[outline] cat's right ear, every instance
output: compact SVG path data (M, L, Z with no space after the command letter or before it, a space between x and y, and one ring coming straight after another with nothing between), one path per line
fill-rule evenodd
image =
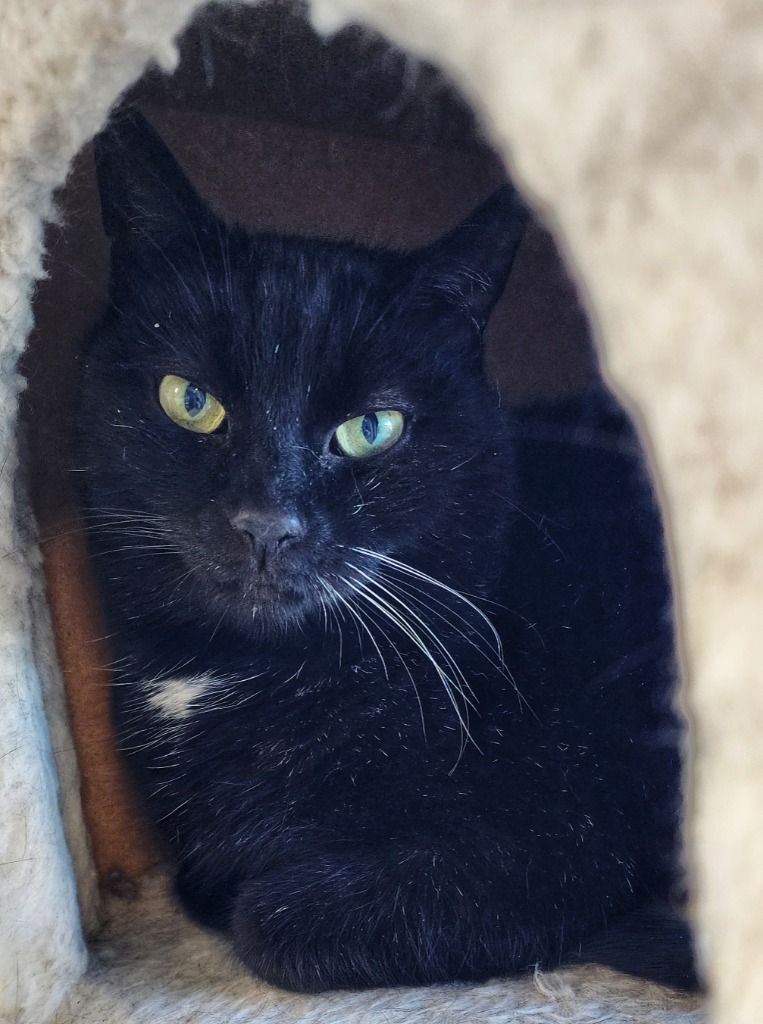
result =
M431 245L413 252L405 260L412 271L413 301L433 309L457 310L481 332L505 286L528 223L529 211L517 190L508 183L495 191L461 223Z
M210 217L209 213L167 147L143 116L132 108L122 108L94 141L95 161L105 232L113 241L152 240L164 243L176 236L186 235Z

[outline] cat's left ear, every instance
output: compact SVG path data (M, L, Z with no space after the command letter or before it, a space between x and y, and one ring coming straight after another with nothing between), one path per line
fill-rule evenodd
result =
M408 258L412 262L414 292L418 299L455 306L468 317L479 330L483 329L505 286L529 219L529 210L516 190L509 183L493 193L462 222L435 243L411 254Z
M107 126L94 140L95 161L105 232L115 242L147 242L161 245L176 237L187 237L198 225L206 223L211 216L165 144L146 119L135 109L126 107L118 111Z

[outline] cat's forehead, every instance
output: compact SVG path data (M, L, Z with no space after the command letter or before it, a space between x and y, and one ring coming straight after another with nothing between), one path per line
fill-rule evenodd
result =
M377 339L385 332L386 323L394 314L394 276L390 271L391 259L355 247L277 238L245 242L240 253L232 252L227 272L230 276L224 332L220 340L223 353L248 378L274 377L283 386L290 380L296 385L351 375L353 367L363 363L370 373Z
M317 326L327 320L337 322L357 312L357 307L370 307L387 303L395 282L395 258L390 254L371 251L358 246L285 237L255 236L244 240L240 247L240 264L241 284L249 291L253 306L271 327L275 325L269 321L278 316L310 326Z
M218 397L229 410L260 420L338 417L400 391L395 350L399 333L392 326L395 289L395 255L360 249L356 246L276 237L258 237L233 231L205 250L195 253L183 252L183 274L155 273L136 283L135 294L140 304L136 315L119 316L120 333L102 336L105 347L115 342L120 360L130 360L143 377L159 378L168 373L187 379ZM134 344L138 323L140 344Z

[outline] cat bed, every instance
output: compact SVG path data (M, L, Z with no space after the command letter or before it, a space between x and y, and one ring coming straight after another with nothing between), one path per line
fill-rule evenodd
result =
M761 244L753 203L759 184L763 15L744 0L698 0L692 6L610 5L579 1L559 8L509 1L476 7L468 0L313 0L310 13L326 33L353 19L364 20L413 52L429 57L457 78L532 201L554 223L589 296L612 377L643 415L670 520L684 624L687 705L694 719L696 741L688 773L691 809L688 837L700 947L707 964L713 1020L756 1022L763 995L760 908L763 904L763 836L756 820L763 801L762 702L757 680L763 564L763 494L759 397L763 366L757 348L762 309L757 278ZM106 7L98 0L6 0L0 44L0 267L2 495L0 746L0 1017L3 1023L117 1021L487 1020L688 1022L703 1018L697 1002L594 968L483 985L309 997L286 996L244 977L223 946L177 915L160 874L100 900L80 804L78 780L41 569L24 489L23 450L15 427L21 380L15 365L32 325L30 298L41 269L43 223L55 215L52 197L77 151L101 127L112 104L152 60L169 67L174 59L173 39L195 8L189 0L115 0Z

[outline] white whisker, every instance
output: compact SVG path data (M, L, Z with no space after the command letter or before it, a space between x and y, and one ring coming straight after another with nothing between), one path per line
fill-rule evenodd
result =
M454 709L464 735L479 749L469 730L468 723L468 705L474 706L456 682L450 678L431 651L415 627L411 623L403 611L391 605L359 580L353 582L345 578L345 584L369 603L388 619L409 638L432 666L444 688L450 702ZM452 658L425 623L421 624L440 648L441 652L459 676L464 677ZM465 704L463 711L456 698L454 690L460 695Z
M418 626L422 628L443 655L453 671L473 697L473 692L466 678L438 635L432 629L407 603L379 582L378 578L367 573L363 570L350 564L345 563L367 581L366 585L372 590L376 589L376 596L384 595L393 601L397 611L402 614L412 616ZM472 703L471 706L477 708ZM467 699L464 693L464 699Z
M494 640L499 660L503 663L503 651L500 637L492 622L485 614L468 596L431 576L407 564L391 557L367 548L353 547L352 551L375 559L402 572L440 589L464 603L482 619L488 628Z
M383 627L371 614L367 612L370 620L379 631L386 642L391 647L409 678L418 704L424 737L426 738L426 726L421 698L412 673L400 650ZM322 584L330 589L332 596L343 603L352 612L351 603L326 582L321 580ZM350 582L343 578L339 578L346 586ZM328 605L333 609L333 602Z
M410 583L392 579L382 571L378 571L378 576L385 581L386 585L406 599L414 602L418 608L435 616L460 636L482 656L493 667L508 679L512 679L504 661L499 661L492 646L487 645L485 637L465 618L444 602ZM478 643L446 615L432 606L432 601L462 623L474 636L483 642L483 646ZM421 596L416 597L414 593Z
M326 581L322 580L323 584L334 597L342 603L365 631L373 644L377 652L383 668L386 680L389 680L389 675L387 665L383 655L375 638L367 625L352 606L349 601Z
M391 557L365 548L350 548L349 550L376 558L383 566L377 574L402 598L416 602L417 607L423 612L436 615L476 650L497 670L505 677L514 690L520 705L534 714L528 702L521 692L513 675L505 663L502 642L493 624L485 614L468 596L418 569ZM488 638L446 602L416 586L406 576L424 585L429 584L444 594L453 597L470 609L489 630L493 642L485 649L441 612L432 607L430 602L434 602L441 608L461 621L467 629L486 644ZM389 571L398 573L402 578L393 581L388 575ZM420 595L417 599L410 593L411 589Z

